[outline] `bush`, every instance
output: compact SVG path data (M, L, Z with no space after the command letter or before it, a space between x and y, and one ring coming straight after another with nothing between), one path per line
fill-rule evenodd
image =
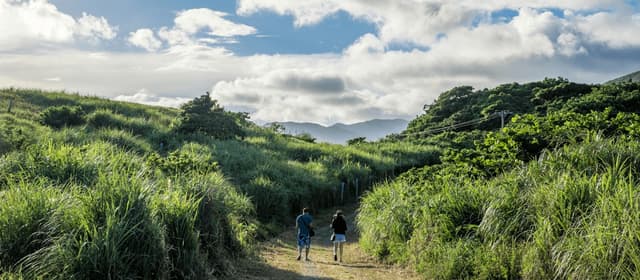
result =
M177 130L183 133L203 133L218 139L231 139L237 136L243 137L245 133L236 121L236 115L225 112L216 100L211 99L209 93L205 94L192 100L181 106L182 111L177 125Z
M60 128L66 126L71 126L80 125L84 123L85 111L79 106L58 106L48 108L41 113L40 120L42 124L50 126L56 128Z

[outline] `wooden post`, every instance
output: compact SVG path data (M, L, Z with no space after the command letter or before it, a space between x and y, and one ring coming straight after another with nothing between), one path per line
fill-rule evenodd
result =
M359 196L359 191L358 178L355 178L355 182L356 194L356 198L360 197Z

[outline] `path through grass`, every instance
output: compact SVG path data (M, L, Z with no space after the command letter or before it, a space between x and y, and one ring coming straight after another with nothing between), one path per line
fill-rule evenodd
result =
M354 223L356 205L351 205L343 208L348 224L347 238L348 242L345 246L344 261L339 263L333 261L332 245L329 239L331 232L329 226L333 212L329 210L314 214L314 224L316 228L316 235L312 240L312 247L309 257L311 261L296 261L297 251L295 240L295 229L292 227L278 236L260 245L260 260L255 260L244 262L236 275L237 279L250 279L254 280L271 279L363 279L371 280L380 279L419 279L418 276L408 270L393 266L379 263L373 258L361 251L358 244L358 234Z

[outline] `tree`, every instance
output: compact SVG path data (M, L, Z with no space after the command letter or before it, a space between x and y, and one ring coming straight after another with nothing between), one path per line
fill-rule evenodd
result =
M285 129L285 128L282 124L275 122L268 124L267 128L273 131L273 132L281 134L284 133Z
M347 145L354 145L364 143L366 143L366 137L355 137L357 138L350 139L347 141Z
M181 112L179 118L179 123L177 126L177 130L184 133L204 133L218 139L230 139L236 136L244 136L244 132L236 121L236 116L231 113L225 112L222 106L217 103L217 100L211 99L209 92L181 106Z
M316 139L317 138L313 137L310 133L305 133L307 132L295 135L295 138L302 140L306 142L313 143L315 143Z

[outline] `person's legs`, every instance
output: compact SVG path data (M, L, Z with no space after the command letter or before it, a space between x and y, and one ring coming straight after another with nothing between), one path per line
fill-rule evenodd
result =
M310 237L307 236L305 240L306 241L305 254L305 260L308 261L309 261L308 254L309 256L310 246L311 241Z
M343 259L342 255L343 257L343 246L344 242L339 242L339 247L340 257L339 259L341 263Z
M299 235L298 237L297 235L298 255L296 259L296 260L300 260L302 255L302 251L305 246L306 248L306 243L304 237Z
M333 253L334 261L337 261L337 254L338 246L338 242L333 242Z

